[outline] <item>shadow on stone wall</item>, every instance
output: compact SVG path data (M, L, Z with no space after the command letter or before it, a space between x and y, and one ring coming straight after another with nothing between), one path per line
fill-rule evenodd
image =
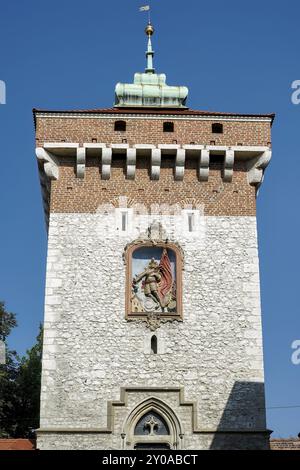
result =
M269 432L266 428L265 398L264 387L264 383L258 382L235 382L230 394L220 422L218 426L218 430L211 444L210 449L214 450L229 449L239 450L256 449L269 449Z

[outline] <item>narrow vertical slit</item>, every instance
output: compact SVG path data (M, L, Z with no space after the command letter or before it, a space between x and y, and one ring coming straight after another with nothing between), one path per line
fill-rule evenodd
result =
M126 231L127 227L127 214L126 212L122 212L122 231Z
M156 335L153 335L151 338L151 350L152 354L157 354L157 339Z
M194 214L190 213L192 214L188 214L188 224L189 232L192 232L193 230Z

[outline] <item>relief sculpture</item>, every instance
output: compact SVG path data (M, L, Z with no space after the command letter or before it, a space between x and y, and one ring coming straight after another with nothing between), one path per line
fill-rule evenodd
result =
M153 247L147 247L136 250L132 259L132 270L133 276L132 281L131 304L132 312L139 313L147 313L151 312L162 313L172 313L176 312L177 303L176 282L176 257L173 251L165 248Z

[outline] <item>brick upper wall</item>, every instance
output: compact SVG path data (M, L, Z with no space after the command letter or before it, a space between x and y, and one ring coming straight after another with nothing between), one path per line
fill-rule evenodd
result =
M60 157L59 179L51 181L50 212L95 212L100 204L111 202L117 204L118 196L125 196L133 202L147 205L156 203L161 204L203 204L205 215L244 216L253 216L256 212L256 189L248 183L245 162L235 161L232 183L225 183L222 178L222 165L215 163L212 154L208 182L199 181L196 158L186 156L185 169L183 181L175 181L174 176L175 159L163 154L159 181L150 180L150 157L138 155L134 180L126 180L125 155L118 155L114 153L112 158L111 177L108 181L101 178L101 159L87 155L84 179L76 178L75 157ZM95 117L96 113L74 112L71 116L67 113L35 112L36 134L36 146L41 147L48 142L69 142L82 144L93 142L109 144L126 143L130 146L137 144L188 144L238 146L270 146L272 118L268 115L252 117L233 115L211 116L184 113L166 111L166 115L161 115L162 111L142 111L107 110ZM127 124L126 132L114 131L115 120L125 120ZM174 132L163 132L163 121L174 121ZM212 123L222 122L223 126L223 134L212 133Z
M173 144L175 139L179 145L192 143L210 145L213 140L216 145L234 146L239 144L244 145L268 146L271 141L271 129L270 122L264 121L222 121L224 133L220 134L212 133L212 123L217 123L219 119L205 120L197 120L173 119L171 115L166 119L146 119L122 118L118 115L111 118L99 118L45 117L38 117L36 127L36 144L41 147L44 142L77 142L81 144L91 142L95 139L101 143L120 143L126 138L128 145L141 144ZM127 122L126 132L114 131L114 122L121 119ZM163 121L174 121L174 132L163 132Z
M137 158L137 166L135 180L125 180L125 156L113 156L110 180L102 180L98 158L88 158L84 180L75 177L74 162L66 158L62 162L59 179L51 182L51 195L50 212L96 212L100 204L109 203L117 204L119 195L126 196L131 203L140 203L148 207L152 204L172 204L190 205L203 204L205 215L244 216L253 216L256 212L256 205L255 188L247 183L247 174L242 163L235 163L232 183L224 183L221 176L221 165L211 165L209 178L208 182L199 182L197 175L197 160L187 159L184 177L183 181L175 181L173 176L174 168L174 158L163 158L160 179L156 181L151 180L149 174L150 163L143 158Z

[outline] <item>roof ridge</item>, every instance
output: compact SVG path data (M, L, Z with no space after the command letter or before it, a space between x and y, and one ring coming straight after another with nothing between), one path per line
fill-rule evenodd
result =
M106 108L84 109L62 110L54 110L33 108L33 113L49 113L82 114L86 113L95 114L164 114L192 115L204 115L229 116L270 117L275 117L275 113L258 113L224 112L214 111L200 110L184 109L162 108L140 108Z

